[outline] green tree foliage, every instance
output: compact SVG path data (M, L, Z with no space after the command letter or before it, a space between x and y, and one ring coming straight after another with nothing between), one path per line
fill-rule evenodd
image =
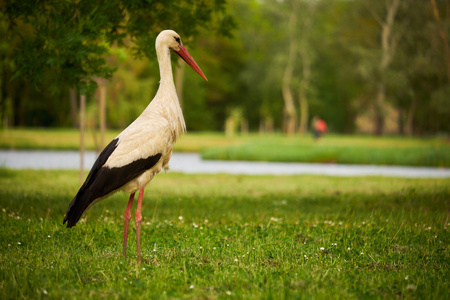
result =
M399 22L402 27L402 37L398 47L398 55L393 64L392 71L389 75L390 91L392 96L391 100L401 113L401 120L402 130L407 133L426 133L435 132L439 133L450 132L450 125L448 121L450 117L450 79L446 73L446 69L445 46L441 38L438 25L433 17L433 12L429 1L419 2L413 7L405 3L399 14ZM450 2L436 1L439 6L439 10L447 37L450 37Z
M234 25L234 21L226 11L226 0L177 1L173 0L147 1L139 0L123 1L119 0L97 1L58 1L8 0L0 3L0 29L6 38L2 42L0 54L2 96L1 101L2 121L10 114L14 116L9 122L16 125L64 126L69 124L60 115L68 116L70 108L66 100L69 87L76 87L81 94L92 94L97 87L94 77L109 78L116 71L107 60L112 46L127 48L137 57L154 57L154 42L157 35L161 30L170 28L179 32L185 40L196 35L201 27L207 27L218 34L226 35ZM36 123L28 117L29 113L42 120ZM10 113L8 103L13 103ZM52 110L59 110L56 114ZM134 84L129 81L130 87Z
M14 54L17 70L14 77L27 77L35 84L41 83L44 72L50 71L61 84L76 85L81 93L92 93L96 86L92 76L110 77L114 70L106 62L105 57L109 45L123 44L126 38L130 38L134 52L153 56L154 39L161 30L169 28L175 29L186 38L195 34L200 26L208 26L217 32L228 32L234 21L227 15L223 14L225 1L216 0L212 1L144 1L140 0L122 1L118 0L98 1L55 1L11 0L5 3L5 14L9 20L10 28L20 36L20 43Z
M155 64L150 64L148 60L137 59L130 55L122 48L112 48L107 59L109 64L117 69L107 84L108 105L107 106L107 122L110 127L115 128L124 128L134 120L145 108L156 92L158 81L157 79L159 75ZM95 106L93 112L91 118L95 118ZM90 104L94 107L96 103Z

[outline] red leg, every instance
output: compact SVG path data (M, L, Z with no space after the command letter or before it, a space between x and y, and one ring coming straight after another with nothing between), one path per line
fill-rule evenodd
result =
M129 222L131 218L131 210L134 198L135 193L132 193L130 196L128 204L126 210L124 214L124 234L123 253L123 257L126 258L127 239L128 235Z
M137 259L140 264L141 261L140 240L140 232L142 217L141 212L142 202L144 193L144 189L143 187L140 191L138 200L136 212L135 216L136 224L137 246Z

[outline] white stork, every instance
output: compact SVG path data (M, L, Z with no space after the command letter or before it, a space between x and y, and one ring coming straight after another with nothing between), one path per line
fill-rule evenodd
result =
M177 95L173 79L170 54L170 49L176 53L203 78L208 80L181 42L180 36L174 30L163 30L156 39L156 49L160 72L160 85L156 95L139 117L105 147L98 157L81 188L71 202L64 218L63 224L67 222L68 229L75 226L83 213L96 203L119 191L130 193L129 201L124 216L124 232L123 255L125 259L129 223L131 216L131 209L135 193L139 190L139 196L135 215L137 239L137 258L140 262L140 227L142 219L141 208L145 186L163 169L168 169L168 163L171 157L173 146L179 135L186 131L184 119Z

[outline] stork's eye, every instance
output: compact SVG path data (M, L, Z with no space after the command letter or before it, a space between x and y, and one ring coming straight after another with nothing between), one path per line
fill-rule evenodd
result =
M181 41L179 37L174 37L174 38L180 45Z

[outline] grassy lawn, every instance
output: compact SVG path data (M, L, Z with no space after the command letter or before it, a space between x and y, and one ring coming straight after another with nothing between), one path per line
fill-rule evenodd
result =
M0 149L10 149L33 150L37 149L44 150L78 150L80 143L80 137L78 129L73 129L15 128L14 129L0 130ZM175 146L175 151L188 152L198 152L205 148L232 145L250 140L244 137L226 138L223 134L217 133L191 133L182 137ZM85 135L86 139L85 143L87 149L95 150L96 141L99 142L99 133L88 130ZM107 130L105 138L106 144L117 136L121 132L118 130Z
M220 133L189 133L180 139L174 147L174 151L191 152L201 152L203 159L263 161L340 163L353 164L426 166L441 167L450 167L450 143L448 139L442 138L377 137L370 136L328 135L319 141L314 141L310 135L289 137L278 134L265 136L254 134L243 136L227 137ZM0 131L0 148L7 149L44 149L75 150L79 148L79 134L77 130L69 129L9 129ZM86 144L88 149L94 149L96 143L95 134L88 131L86 135ZM113 139L120 131L107 131L105 143Z
M347 136L339 135L329 135L318 141L314 141L311 137L284 137L275 135L243 142L238 144L215 147L203 149L201 153L204 159L238 160L257 161L302 162L336 163L351 164L387 165L426 166L441 167L450 167L450 144L448 140L441 138L433 138L425 139L402 137Z
M7 149L13 149L32 150L37 149L60 150L78 150L80 146L80 135L78 130L74 129L50 129L38 128L34 129L28 128L16 128L12 129L0 130L0 148ZM95 149L95 144L94 133L90 131L87 131L85 144L87 149ZM120 131L107 131L105 138L107 143L115 137ZM97 132L96 139L99 139L99 135Z
M135 232L131 230L127 261L121 258L123 226L122 216L129 196L120 193L94 206L76 227L68 230L61 224L65 210L79 187L77 171L15 171L2 169L0 173L0 236L0 299L39 298L196 298L302 298L309 299L352 298L408 298L447 299L449 294L449 253L450 237L448 230L450 179L411 179L368 177L342 178L319 176L251 176L160 174L148 187L144 198L142 240L143 261L140 267L135 261Z

